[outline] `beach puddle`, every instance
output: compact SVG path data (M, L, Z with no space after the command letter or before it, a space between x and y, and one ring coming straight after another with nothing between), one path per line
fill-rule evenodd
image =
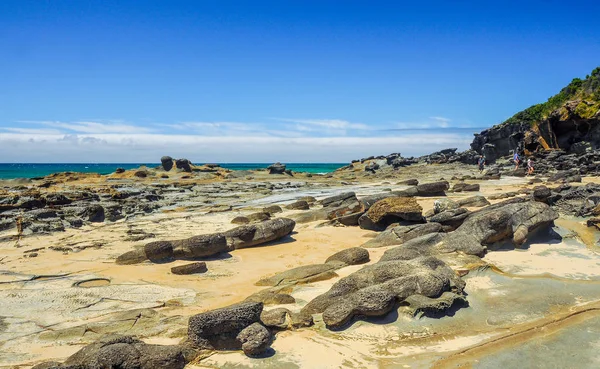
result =
M72 285L75 287L89 288L96 287L102 287L110 285L110 280L105 278L93 278L95 279L91 279L77 282Z

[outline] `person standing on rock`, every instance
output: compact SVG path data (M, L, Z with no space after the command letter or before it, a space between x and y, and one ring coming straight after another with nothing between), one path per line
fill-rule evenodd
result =
M533 163L530 156L527 161L527 175L532 175L534 170L533 165Z
M518 170L520 162L520 158L518 152L515 150L513 157L513 161L515 162L515 170Z
M484 169L485 163L485 157L482 155L481 154L478 160L479 172L482 173Z

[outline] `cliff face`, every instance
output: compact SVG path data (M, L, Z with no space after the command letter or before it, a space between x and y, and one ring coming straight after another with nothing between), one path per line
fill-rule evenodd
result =
M488 159L492 161L499 157L510 155L515 150L526 155L538 151L557 149L568 151L578 150L581 142L587 143L594 149L600 148L600 66L583 80L576 78L558 94L550 98L547 102L535 105L519 113L502 123L475 135L471 148L479 153L484 153Z

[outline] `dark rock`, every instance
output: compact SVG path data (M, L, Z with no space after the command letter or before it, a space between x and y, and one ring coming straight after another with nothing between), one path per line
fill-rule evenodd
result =
M225 232L224 234L227 239L227 244L230 250L251 247L255 246L279 239L288 235L292 232L295 226L295 221L287 218L277 218L257 224L241 226Z
M263 304L254 302L245 302L234 305L198 314L193 316L189 319L188 332L188 338L190 343L195 347L202 349L215 349L219 350L228 349L239 349L243 346L237 338L241 331L252 324L260 321L260 316L263 309Z
M145 170L139 170L135 172L134 175L135 176L139 178L146 178L148 176L148 172Z
M282 208L280 206L276 205L273 205L263 208L263 212L271 215L283 212Z
M125 169L123 168L116 168L115 172L116 174L120 174L125 173Z
M165 171L169 171L172 169L173 165L173 158L169 156L165 156L161 157L161 163L162 167Z
M400 221L417 222L423 222L422 209L415 199L411 197L392 197L379 201L369 208L365 214L359 218L359 226L364 229L377 230L382 230L392 223Z
M286 165L278 162L267 167L267 170L269 170L269 174L284 174L286 170Z
M452 192L466 192L479 191L480 189L480 185L478 184L468 184L463 182L459 182L454 185L452 189Z
M334 262L341 263L345 265L356 265L363 264L369 262L369 253L366 249L359 247L354 247L352 248L346 249L338 252L328 258L324 263L329 263Z
M224 234L220 233L195 236L185 239L172 241L169 243L172 245L174 257L180 259L192 259L209 257L223 253L229 250L227 243L227 240Z
M376 162L371 162L365 166L364 170L368 172L374 173L380 168L379 164L375 163Z
M272 339L271 333L263 326L257 322L245 328L238 334L237 339L241 344L243 352L250 357L258 356L265 353L270 346Z
M339 217L334 219L336 221L340 224L347 226L357 226L359 225L359 221L360 217L365 213L359 212L355 213L351 213L347 215L343 215Z
M174 274L179 275L187 275L192 274L203 273L207 271L206 263L204 262L194 262L196 263L192 263L179 266L171 268L171 272Z
M187 159L177 159L175 162L175 164L176 168L183 171L184 172L191 173L192 171L191 166L191 162Z
M474 196L458 200L458 203L460 207L481 207L485 206L490 205L489 201L483 196L479 195L475 196Z
M301 200L295 202L285 206L286 209L295 210L309 210L310 208L308 202Z
M157 262L158 263L171 260L174 256L173 246L171 242L167 241L158 241L149 243L144 246L144 253L147 259L153 262Z
M95 342L83 348L67 359L61 368L64 369L70 368L93 369L107 368L150 369L160 368L171 369L184 369L186 362L181 346L170 346L150 345L129 336L121 336L113 335L111 336L106 336Z
M418 196L424 196L422 197L431 196L445 196L445 191L449 189L449 183L446 181L437 182L421 184L417 185Z
M409 179L407 180L401 181L396 184L398 185L416 186L420 183L419 182L417 179Z
M49 193L42 196L45 201L47 205L52 206L66 205L71 203L72 201L63 194L61 193Z
M358 201L354 192L348 192L344 193L341 193L341 194L329 197L322 200L320 202L323 207L338 207L343 203L348 200L354 201L354 200Z
M416 294L417 295L412 295L405 299L404 303L408 305L408 306L404 308L404 311L413 316L418 317L424 316L434 318L439 318L445 316L450 309L454 307L465 307L469 305L467 299L462 295L451 292L444 292L440 297L434 298Z
M447 210L440 213L434 215L428 219L429 222L440 223L443 227L444 231L449 232L454 230L458 228L471 213L467 210L462 208L458 208L460 209Z
M538 186L534 188L533 195L533 199L536 201L547 203L548 198L551 196L551 191L545 186Z

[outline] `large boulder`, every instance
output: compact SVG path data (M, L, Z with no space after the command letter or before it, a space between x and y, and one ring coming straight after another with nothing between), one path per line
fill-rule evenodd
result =
M364 229L377 230L382 230L392 223L404 221L411 222L423 222L422 208L417 202L415 198L409 197L391 197L379 201L369 208L367 212L359 218L359 226Z
M225 235L220 233L195 236L186 239L169 241L157 241L146 244L143 249L137 249L123 254L117 258L116 263L122 265L139 263L148 260L159 263L175 259L193 259L209 257L225 252L229 251Z
M109 335L101 338L97 341L86 346L71 356L62 364L51 362L37 365L33 368L46 369L94 369L98 368L151 369L159 368L170 369L183 369L187 363L182 346L171 346L151 345L130 336Z
M267 167L268 171L269 169L269 174L284 174L286 171L286 165L278 162Z
M418 196L424 196L422 197L433 196L445 196L445 191L449 189L449 183L446 181L441 181L437 182L427 183L417 185Z
M341 328L355 317L372 316L383 316L392 310L398 302L402 301L412 295L418 294L430 297L440 296L443 292L453 290L458 293L462 292L464 284L446 264L436 258L428 257L423 257L408 261L399 261L379 262L365 267L336 282L329 291L315 298L301 310L304 314L323 313L323 320L328 328Z
M250 357L258 356L264 354L270 347L272 339L272 335L264 326L257 322L245 328L238 334L237 339L241 344L242 349L245 354Z
M175 162L176 168L185 172L190 173L192 172L191 166L191 162L187 159L177 159Z
M543 202L519 201L492 205L473 213L466 218L460 227L445 237L440 244L436 246L440 252L450 252L461 251L467 254L482 256L486 253L486 245L502 241L509 240L516 245L520 245L526 241L528 234L537 229L550 226L559 214Z
M482 207L490 205L490 203L484 196L478 195L477 196L473 196L466 198L465 198L458 200L458 205L461 207Z
M224 234L227 240L227 244L230 250L251 247L277 240L291 234L295 226L295 221L287 218L275 218L277 219L268 220L258 224L256 224L241 226L225 232Z
M369 253L366 249L359 247L353 247L338 252L326 259L326 263L341 263L344 265L354 265L363 264L369 262Z
M463 182L457 182L452 188L452 192L466 192L479 191L480 189L480 185L478 184L470 184Z
M442 225L438 223L426 223L424 224L417 224L405 226L399 226L386 230L373 239L370 240L363 244L362 247L371 248L399 245L404 243L414 238L420 237L427 234L442 232Z
M240 332L251 325L260 321L260 316L263 309L263 304L259 302L244 302L235 305L198 314L190 317L188 327L188 340L190 344L199 349L219 350L238 349L242 349L242 344L237 338Z
M162 168L166 171L170 171L172 169L173 165L173 158L169 156L165 156L161 157L161 164Z

